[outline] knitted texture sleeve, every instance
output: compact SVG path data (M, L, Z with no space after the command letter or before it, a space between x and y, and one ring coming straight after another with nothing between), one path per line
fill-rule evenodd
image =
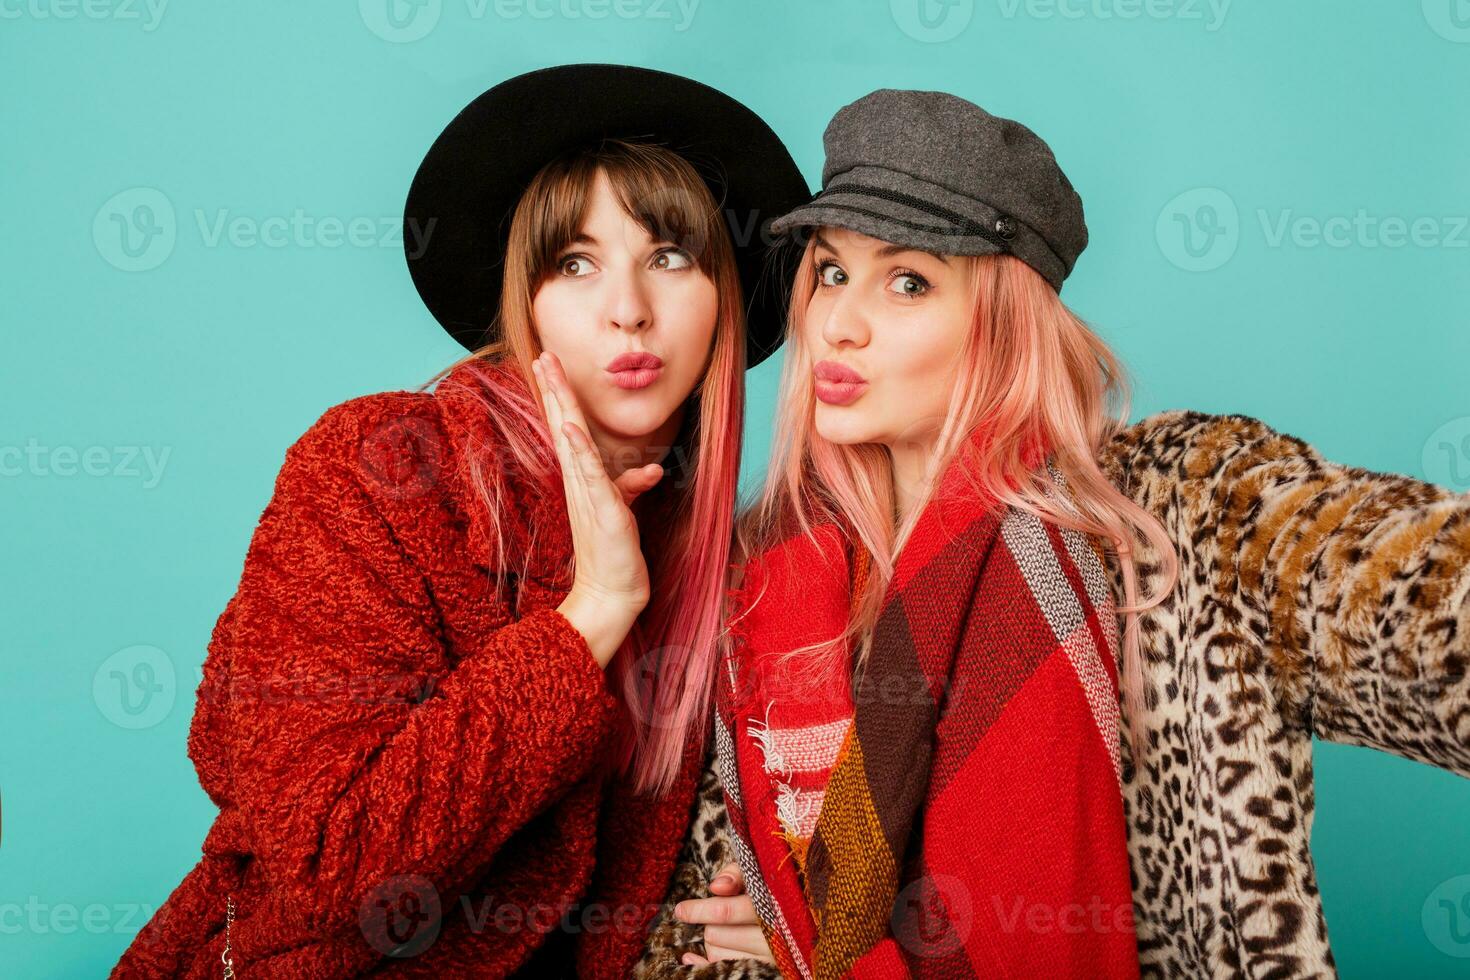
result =
M386 521L365 483L357 452L365 429L376 419L376 395L329 409L288 451L271 499L251 542L225 634L210 655L228 675L231 790L272 891L310 930L323 935L356 928L360 902L384 879L410 871L450 894L483 868L508 837L589 772L616 705L582 637L559 612L544 608L505 625L447 670L445 646L425 574L403 543L414 531Z

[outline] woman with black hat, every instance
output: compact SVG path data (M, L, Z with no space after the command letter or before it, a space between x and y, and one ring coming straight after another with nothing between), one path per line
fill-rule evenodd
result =
M289 450L246 557L240 585L213 632L188 745L202 784L220 810L197 864L125 951L113 977L294 976L625 976L637 955L678 851L702 754L738 474L744 368L767 355L779 335L771 294L762 292L766 220L809 197L783 144L750 110L717 91L675 75L618 66L578 64L518 76L477 97L439 136L416 176L404 215L426 237L410 268L430 311L473 352L428 391L361 396L329 409ZM576 112L546 112L573 99Z
M1128 397L1120 362L1058 295L1088 237L1080 200L1044 142L1026 127L947 93L880 90L842 109L826 129L822 193L772 225L807 239L793 291L775 454L764 493L742 523L744 582L735 592L731 664L718 675L716 755L672 899L687 899L657 929L641 975L670 975L688 962L743 960L746 975L770 975L753 957L773 957L785 977L1135 976L1335 976L1310 850L1313 736L1380 749L1470 775L1470 497L1402 476L1343 466L1251 417L1172 410L1127 427ZM715 899L701 889L733 852L737 865ZM727 927L724 916L753 907L761 933ZM1116 643L1116 612L1129 616L1123 644Z

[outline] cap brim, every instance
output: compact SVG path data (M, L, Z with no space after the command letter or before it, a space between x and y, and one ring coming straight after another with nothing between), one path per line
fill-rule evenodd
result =
M775 219L771 230L788 235L806 228L822 225L843 227L896 244L944 254L994 254L1008 250L1006 241L993 229L1000 212L980 201L905 172L876 165L861 165L826 176L823 190L810 201Z
M821 196L814 202L785 214L772 223L772 231L804 243L811 229L824 226L845 228L885 242L945 255L975 255L1003 253L1006 249L985 237L948 224L936 222L932 217L921 212L890 213L875 207L870 200L837 194ZM889 211L904 211L901 207Z

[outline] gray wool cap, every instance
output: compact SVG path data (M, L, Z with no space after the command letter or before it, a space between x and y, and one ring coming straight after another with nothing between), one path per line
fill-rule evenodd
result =
M822 189L811 201L777 218L770 227L779 234L819 225L844 227L895 244L951 255L1011 254L1030 265L1058 292L1088 240L1082 202L1045 142L1022 123L995 115L962 98L944 92L879 89L841 108L825 128Z

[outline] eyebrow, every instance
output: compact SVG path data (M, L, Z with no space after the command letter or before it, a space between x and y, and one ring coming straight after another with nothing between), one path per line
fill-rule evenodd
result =
M947 266L951 264L946 256L935 252L892 243L888 243L879 248L875 253L878 258L887 258L903 252L916 252L931 256ZM839 255L841 253L818 231L813 231L813 239L816 245Z

